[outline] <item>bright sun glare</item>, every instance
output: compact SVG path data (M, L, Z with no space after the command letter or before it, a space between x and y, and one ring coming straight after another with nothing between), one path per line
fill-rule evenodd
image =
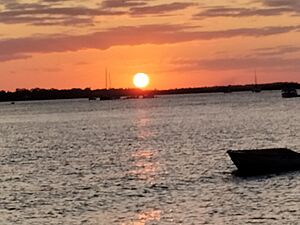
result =
M134 75L133 80L134 85L138 88L142 88L146 87L149 83L149 76L147 74L143 73L138 73Z

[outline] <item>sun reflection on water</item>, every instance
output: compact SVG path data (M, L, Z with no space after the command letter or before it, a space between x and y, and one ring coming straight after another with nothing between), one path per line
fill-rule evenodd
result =
M131 153L131 169L128 173L131 175L136 176L138 179L146 181L148 183L153 183L158 174L160 164L158 158L158 152L150 148L150 149L144 145L144 141L153 138L153 132L150 125L151 123L151 117L147 113L147 111L140 109L136 109L136 124L137 131L136 135L139 141L141 146L137 149Z
M149 120L151 119L146 118L143 118L139 119L136 125L137 127L137 137L142 140L146 140L152 137L153 137L153 133L151 129L148 128L150 127L147 127L151 121Z
M156 210L152 209L150 210L144 211L137 214L136 218L135 218L128 222L123 223L120 225L144 225L156 222L159 222L161 217L161 212L160 210Z
M135 127L136 125L137 148L133 150L130 154L130 169L126 172L141 185L139 188L139 190L144 187L146 189L156 183L157 183L162 170L161 166L161 161L159 151L151 148L152 147L148 145L148 141L155 138L155 133L151 127L151 117L148 112L142 109L137 109L136 114ZM132 216L129 217L126 222L121 223L121 225L138 225L157 224L161 219L161 210L156 208L154 209L149 205L143 204L141 209L138 209L134 212L132 212Z
M133 153L132 152L132 157L133 161L132 164L132 168L129 172L130 175L134 175L135 176L139 179L146 181L147 183L151 183L154 182L156 176L157 176L159 169L159 162L155 161L156 155L155 151L147 150L139 150Z

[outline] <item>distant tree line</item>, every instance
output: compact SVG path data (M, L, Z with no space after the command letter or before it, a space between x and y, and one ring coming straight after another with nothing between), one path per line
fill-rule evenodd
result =
M115 99L119 98L123 96L135 96L144 95L152 93L152 91L143 91L139 89L101 89L91 90L90 88L80 89L81 88L65 89L60 90L58 89L43 89L39 88L29 89L25 89L17 89L13 92L7 91L0 91L0 101L16 101L39 100L43 100L64 99L87 98L105 98L109 97L110 98Z
M300 89L300 85L299 83L291 82L277 82L275 83L260 84L254 85L255 84L239 85L218 86L207 87L191 88L182 88L178 89L164 90L158 91L159 94L182 94L203 93L215 93L222 92L226 93L231 92L237 92L252 91L255 89L260 89L261 91L280 90L281 90L288 87L289 88L293 88Z
M150 90L145 91L138 89L100 89L92 90L89 88L82 89L78 88L57 90L59 89L43 89L39 88L29 89L17 89L13 92L7 91L0 91L0 101L16 101L39 100L65 99L84 98L89 98L87 99L96 98L107 97L116 99L122 97L122 96L127 97L143 95L143 96L152 95L179 94L205 93L224 92L233 92L250 91L254 88L258 88L263 91L270 90L281 90L284 88L290 87L300 89L300 84L292 82L280 82L278 83L273 83L254 85L236 85L220 86L208 87L190 88L186 88L163 90Z

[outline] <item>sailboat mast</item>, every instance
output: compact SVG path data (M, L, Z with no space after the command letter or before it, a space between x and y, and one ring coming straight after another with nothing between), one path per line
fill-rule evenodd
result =
M109 71L108 75L109 87L109 89L111 89L111 73Z
M255 68L254 75L254 86L253 84L252 92L261 92L261 88L257 85L257 77L256 70Z
M105 89L109 88L108 87L108 82L107 71L107 67L105 70Z

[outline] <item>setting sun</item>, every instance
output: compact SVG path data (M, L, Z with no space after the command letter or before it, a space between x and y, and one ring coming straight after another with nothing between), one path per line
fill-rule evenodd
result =
M134 85L138 88L143 88L147 86L148 86L149 82L149 76L147 74L143 73L136 73L138 74L134 75L133 81Z

